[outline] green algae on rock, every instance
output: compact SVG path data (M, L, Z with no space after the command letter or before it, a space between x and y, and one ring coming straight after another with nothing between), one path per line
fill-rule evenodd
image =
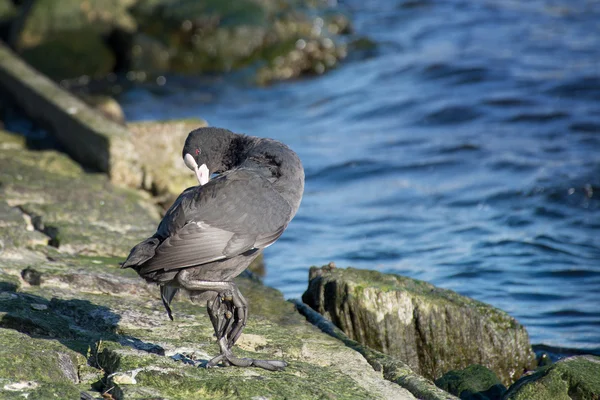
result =
M325 333L337 339L350 348L361 354L376 371L381 371L385 379L395 383L406 389L419 399L426 400L457 400L457 397L439 388L431 381L415 373L410 367L400 360L367 347L351 339L342 331L331 322L299 300L294 300L294 304L299 312L306 317L306 319Z
M532 368L535 361L526 330L511 317L502 311L488 305L419 280L373 271L352 269L338 269L331 265L321 268L311 267L309 287L302 298L305 303L328 318L352 338L372 348L397 357L405 362L418 373L430 379L437 379L449 370L467 367L472 364L480 364L492 369L506 385L517 379L524 371Z
M66 252L82 254L126 255L131 245L135 244L138 239L154 229L158 214L141 194L128 189L112 187L106 175L85 173L82 168L67 156L55 151L31 151L23 148L19 150L0 148L0 178L2 198L12 211L12 222L17 212L22 215L21 229L16 224L8 237L14 243L28 236L30 245L40 244L40 233L48 237L48 243ZM11 134L0 132L0 137L11 137ZM38 236L33 236L32 230L38 231Z
M504 398L512 400L569 400L573 399L582 400L595 400L600 399L600 357L588 355L589 356L576 356L563 359L551 365L539 369L534 373L520 379L510 387Z
M506 387L502 384L496 374L487 368L480 365L475 364L461 370L453 370L448 372L434 382L437 386L457 396L462 400L500 400L506 391Z
M314 2L306 1L242 0L234 2L224 2L211 0L195 2L184 2L177 0L156 0L148 2L139 2L131 11L139 23L139 29L143 34L143 38L135 38L131 53L132 69L146 71L151 67L153 74L163 73L169 70L187 73L231 71L252 65L258 66L256 81L262 83L277 80L293 78L306 73L321 73L333 67L346 56L346 46L339 36L349 31L350 22L342 13Z
M20 20L15 22L23 26L15 39L14 46L26 61L47 75L56 80L86 75L100 77L112 71L115 65L115 54L107 44L106 38L114 31L133 32L136 28L136 23L127 10L136 0L63 0L59 2L52 0L35 0L27 11L21 13ZM48 58L48 54L54 55Z
M259 369L229 368L198 368L219 351L213 336L214 331L204 308L185 299L175 299L173 305L175 321L170 321L164 311L157 288L144 282L133 270L121 270L118 266L133 244L153 233L159 218L145 193L112 186L105 175L88 173L65 155L54 151L30 151L14 135L0 131L0 227L6 226L15 233L0 250L0 398L79 398L80 392L98 398L103 394L119 400L158 397L172 399L206 398L383 399L415 399L405 389L386 380L359 354L335 339L323 334L303 319L279 292L246 277L235 280L251 303L251 317L236 349L237 356L284 359L291 364L285 371L275 373ZM32 232L37 232L42 241L27 239Z
M74 78L81 76L102 77L115 70L132 70L145 79L171 72L182 73L219 73L252 66L251 73L257 72L257 81L263 83L278 79L288 79L303 74L321 73L333 67L346 56L346 44L343 36L351 31L349 18L336 7L315 1L242 0L227 2L215 0L192 1L180 0L87 0L83 2L76 0L40 0L21 4L18 8L5 6L7 15L18 13L19 17L12 20L12 46L30 63L55 80Z

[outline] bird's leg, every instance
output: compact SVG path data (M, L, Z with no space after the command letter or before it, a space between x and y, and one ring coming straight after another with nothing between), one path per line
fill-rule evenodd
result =
M213 301L207 301L207 311L215 332L215 337L216 335L218 341L222 337L227 335L227 330L229 329L232 316L233 316L232 312L228 308L229 304L223 302L222 295L218 294Z
M215 332L220 349L221 354L212 359L207 363L206 368L222 363L227 366L232 365L240 367L247 367L254 366L274 371L281 370L288 365L284 361L276 360L261 360L235 357L231 351L232 347L239 338L248 317L247 302L233 282L226 282L204 281L190 278L188 271L184 270L177 275L177 279L182 288L192 291L214 291L220 294L211 302L207 302L207 311Z

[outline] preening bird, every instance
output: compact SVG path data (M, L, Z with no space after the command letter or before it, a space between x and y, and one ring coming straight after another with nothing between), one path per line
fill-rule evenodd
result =
M255 366L277 371L288 364L278 360L260 360L235 357L231 350L241 334L248 315L247 302L231 280L245 270L264 248L274 243L282 234L298 210L304 190L304 171L298 155L284 144L275 140L238 134L225 129L208 127L194 130L187 137L182 154L185 165L195 173L199 184L184 191L169 209L159 225L155 234L134 247L121 268L135 268L141 277L160 286L161 296L169 317L173 319L170 304L177 290L184 289L197 294L202 292L207 299L207 310L215 331L221 353L207 363L207 367L218 365ZM218 174L211 179L211 174Z

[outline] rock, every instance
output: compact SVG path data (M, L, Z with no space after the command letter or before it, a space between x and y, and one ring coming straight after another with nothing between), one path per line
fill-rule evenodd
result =
M298 311L307 318L307 320L324 332L333 337L339 340L347 346L360 353L376 371L381 371L386 379L399 385L405 388L418 398L424 400L457 400L458 398L447 392L439 388L431 381L417 374L407 365L402 361L379 352L365 346L351 339L342 331L321 315L299 300L295 300L294 303Z
M480 365L472 365L462 370L457 370L449 371L434 382L437 386L461 398L461 400L500 400L506 391L506 387L502 384L496 374L487 368Z
M132 190L112 187L106 176L98 174L86 174L80 166L64 154L54 151L34 151L13 147L6 150L0 148L0 211L3 248L0 257L23 257L25 246L48 245L70 254L100 254L106 257L127 255L130 248L143 236L155 228L158 212L147 204L147 199ZM0 141L10 141L14 135L0 131Z
M146 399L151 398L186 399L258 398L415 399L408 391L385 379L357 352L309 324L279 292L250 279L240 278L235 281L250 304L250 318L234 354L244 357L285 359L291 365L280 373L254 368L198 368L218 352L211 324L204 305L194 304L182 296L172 303L175 321L168 320L156 286L147 284L132 270L118 268L130 247L153 232L158 221L149 199L142 193L113 186L104 175L87 173L64 154L53 151L29 151L15 143L7 149L0 148L0 196L7 205L29 215L33 226L55 236L56 242L32 245L12 240L10 249L0 252L0 398L80 398ZM27 231L27 220L15 218L11 230ZM0 143L13 136L1 132Z
M25 398L46 399L57 398L72 399L79 398L79 393L76 366L87 363L85 357L61 343L47 338L34 338L27 334L14 329L4 328L4 312L0 311L1 326L0 331L0 398ZM0 298L0 309L4 303Z
M21 26L17 35L15 46L26 61L45 74L56 80L86 75L94 77L103 76L111 72L115 64L115 55L112 49L108 47L106 38L115 30L133 32L136 28L136 22L126 10L137 0L65 0L58 2L51 0L37 0L21 6L21 8L29 7L25 12L21 12L20 20L15 22Z
M12 1L13 0L0 0L0 23L13 17L16 15L16 9Z
M588 355L586 356L576 356L560 360L554 364L540 368L534 373L520 379L510 387L504 398L512 400L544 400L548 399L559 400L569 400L573 399L584 400L595 400L600 399L600 357Z
M221 73L248 67L259 83L296 77L302 74L320 74L334 67L347 56L347 41L343 36L351 32L350 20L337 8L325 3L308 0L295 1L263 0L238 0L234 2L166 0L139 1L135 0L65 0L58 3L52 0L30 0L22 2L17 11L12 4L4 5L0 1L0 14L4 9L7 41L28 63L55 80L68 80L82 76L93 79L104 77L114 71L121 72L130 71L138 82L169 73Z
M129 123L128 128L131 133L131 140L138 153L145 156L141 158L144 177L143 188L158 196L166 196L164 203L170 204L184 189L197 184L196 176L183 164L181 150L190 131L207 125L204 120L196 119L188 119L186 120L178 120L155 122L143 122Z
M223 2L184 2L177 0L156 0L138 3L130 10L139 23L139 33L135 35L129 59L133 70L145 71L150 75L162 74L170 70L182 73L223 72L239 69L251 65L261 66L256 78L259 83L292 78L304 73L321 73L335 66L346 54L346 46L339 36L350 31L350 22L343 14L333 9L328 10L309 1L291 2L243 0L233 3Z
M101 112L104 116L113 121L123 125L125 124L125 116L121 106L115 99L109 96L103 95L97 95L79 94L78 96L87 104L97 110Z
M132 187L140 187L143 178L139 160L139 156L130 140L129 133L124 127L103 117L100 113L93 110L80 100L61 89L51 81L28 66L11 51L0 43L0 86L12 101L31 118L48 128L75 160L86 166L98 171L109 173L111 180L115 183Z
M416 372L430 379L437 379L449 370L464 368L472 364L482 364L497 373L503 383L508 384L521 376L523 372L533 367L535 360L526 330L514 319L502 311L451 291L438 288L428 283L400 276L350 268L338 269L331 265L321 268L311 267L309 287L302 298L305 303L328 318L351 338L379 351L392 355L407 363Z

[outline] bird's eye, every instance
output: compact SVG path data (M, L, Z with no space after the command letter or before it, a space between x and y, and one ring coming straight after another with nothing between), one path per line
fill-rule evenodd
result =
M195 151L195 155L197 156L201 153L200 149L196 149Z

